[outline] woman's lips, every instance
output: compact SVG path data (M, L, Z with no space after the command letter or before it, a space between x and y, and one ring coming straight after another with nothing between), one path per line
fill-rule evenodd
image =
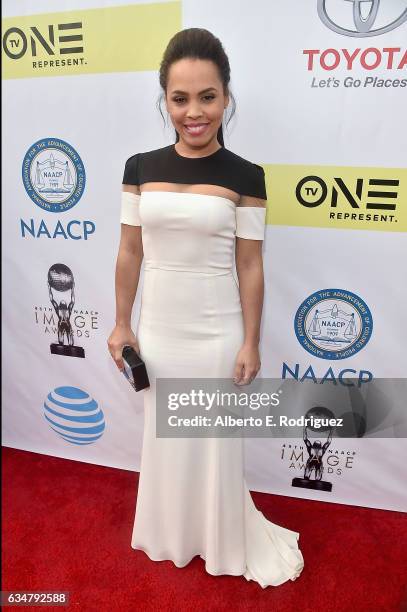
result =
M206 129L209 124L205 123L207 124L184 125L184 127L187 133L196 136L200 135L205 132Z

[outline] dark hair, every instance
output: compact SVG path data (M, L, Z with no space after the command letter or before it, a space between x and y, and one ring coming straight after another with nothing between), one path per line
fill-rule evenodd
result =
M160 65L159 76L159 81L164 93L160 97L158 103L159 110L165 122L164 116L161 109L161 101L166 94L169 69L172 63L184 58L190 58L213 61L217 67L223 86L224 95L229 94L232 101L232 111L226 123L227 126L234 113L236 105L233 95L229 90L230 72L229 61L224 49L220 40L209 31L202 28L189 28L180 31L173 36L169 42L165 51ZM217 137L220 144L224 147L223 130L221 125L218 130ZM175 129L176 135L176 142L179 142L179 134Z

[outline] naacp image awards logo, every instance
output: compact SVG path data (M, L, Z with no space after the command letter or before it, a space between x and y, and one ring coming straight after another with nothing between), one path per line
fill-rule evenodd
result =
M352 356L364 348L371 336L373 328L372 316L369 308L362 298L348 290L338 289L322 289L308 296L299 307L294 318L294 328L298 340L305 350L316 357L332 360L344 359Z
M75 345L73 329L70 319L75 301L75 283L73 274L70 268L62 263L56 263L49 268L47 276L49 297L57 317L57 331L58 343L52 343L50 346L51 353L59 355L79 357L84 358L85 354L83 347Z
M35 204L46 211L60 213L70 209L76 205L82 196L85 188L86 177L83 163L78 153L69 143L57 138L45 138L36 142L29 148L24 157L22 167L22 177L24 186L28 195Z

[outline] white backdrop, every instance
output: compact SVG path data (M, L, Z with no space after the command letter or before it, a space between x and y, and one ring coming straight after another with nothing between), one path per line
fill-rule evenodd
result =
M121 183L125 160L132 154L174 143L174 129L164 126L155 104L159 95L158 64L169 38L178 30L190 27L206 27L222 40L232 68L231 89L237 101L237 111L225 133L225 147L266 168L268 200L267 229L264 250L266 288L262 327L260 378L283 378L284 366L298 369L300 379L310 367L319 379L330 369L335 377L345 368L369 372L373 378L406 378L404 351L407 335L402 315L407 304L407 287L405 282L407 197L406 178L406 23L395 22L390 31L372 32L396 21L407 8L404 0L379 1L376 21L363 33L352 21L352 2L345 0L242 1L237 0L146 3L85 0L60 2L57 14L52 0L6 2L3 11L3 358L3 445L98 464L139 471L143 421L143 392L135 394L111 359L106 346L115 319L114 272L120 232L119 216ZM325 477L333 484L331 493L291 487L292 478L302 476L307 454L302 440L262 439L245 440L247 482L251 489L333 502L406 511L405 466L407 456L405 439L334 440L325 455ZM336 359L322 341L319 357L304 349L295 333L297 308L311 295L333 288L355 295L367 305L372 319L364 346L348 357ZM50 344L57 342L57 318L50 301L47 273L57 263L70 267L75 281L75 301L71 318L76 345L84 348L85 358L50 354ZM95 440L82 446L61 436L61 431L72 435L70 416L86 415L95 425ZM85 174L85 185L67 210L63 210L63 169L67 164L74 178ZM328 187L327 197L317 206L322 184L310 178L300 193L309 205L301 204L295 194L298 182L306 176L320 177ZM357 200L353 209L340 187L347 184ZM335 301L350 316L355 307L347 299ZM37 161L45 165L41 183L35 183ZM137 324L142 278L133 314L134 330ZM393 204L392 209L372 209L368 202ZM396 198L368 194L373 190L395 192ZM58 412L54 430L45 416ZM337 206L329 206L335 189L338 194ZM35 198L33 185L46 188ZM341 31L330 29L325 14ZM357 178L364 183L356 198ZM55 35L52 43L48 32L51 25ZM352 219L343 216L349 212L360 215ZM90 422L78 421L75 426L82 428ZM39 31L49 48L39 43ZM29 173L24 177L24 159Z

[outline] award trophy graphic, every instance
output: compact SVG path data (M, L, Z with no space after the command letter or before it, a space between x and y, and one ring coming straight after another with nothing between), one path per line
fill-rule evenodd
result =
M64 264L58 263L51 266L48 272L48 285L50 300L58 318L57 330L58 336L58 343L51 343L50 348L52 354L67 356L80 357L85 358L85 353L83 347L74 345L74 337L70 319L75 300L74 291L74 278L72 272L69 267ZM71 292L69 304L68 305L65 299L56 300L52 292ZM64 336L65 334L67 344L64 344Z
M308 452L308 458L304 470L304 478L295 477L292 481L292 486L330 492L332 491L332 483L322 480L324 468L323 463L323 456L331 443L332 433L332 427L329 425L329 433L326 441L323 445L320 440L315 440L311 441L308 437L307 430L307 424L303 429L303 439ZM331 411L324 408L316 407L307 412L307 417L312 413L314 417L320 417L327 418L327 411L332 415ZM313 472L314 479L310 478Z

